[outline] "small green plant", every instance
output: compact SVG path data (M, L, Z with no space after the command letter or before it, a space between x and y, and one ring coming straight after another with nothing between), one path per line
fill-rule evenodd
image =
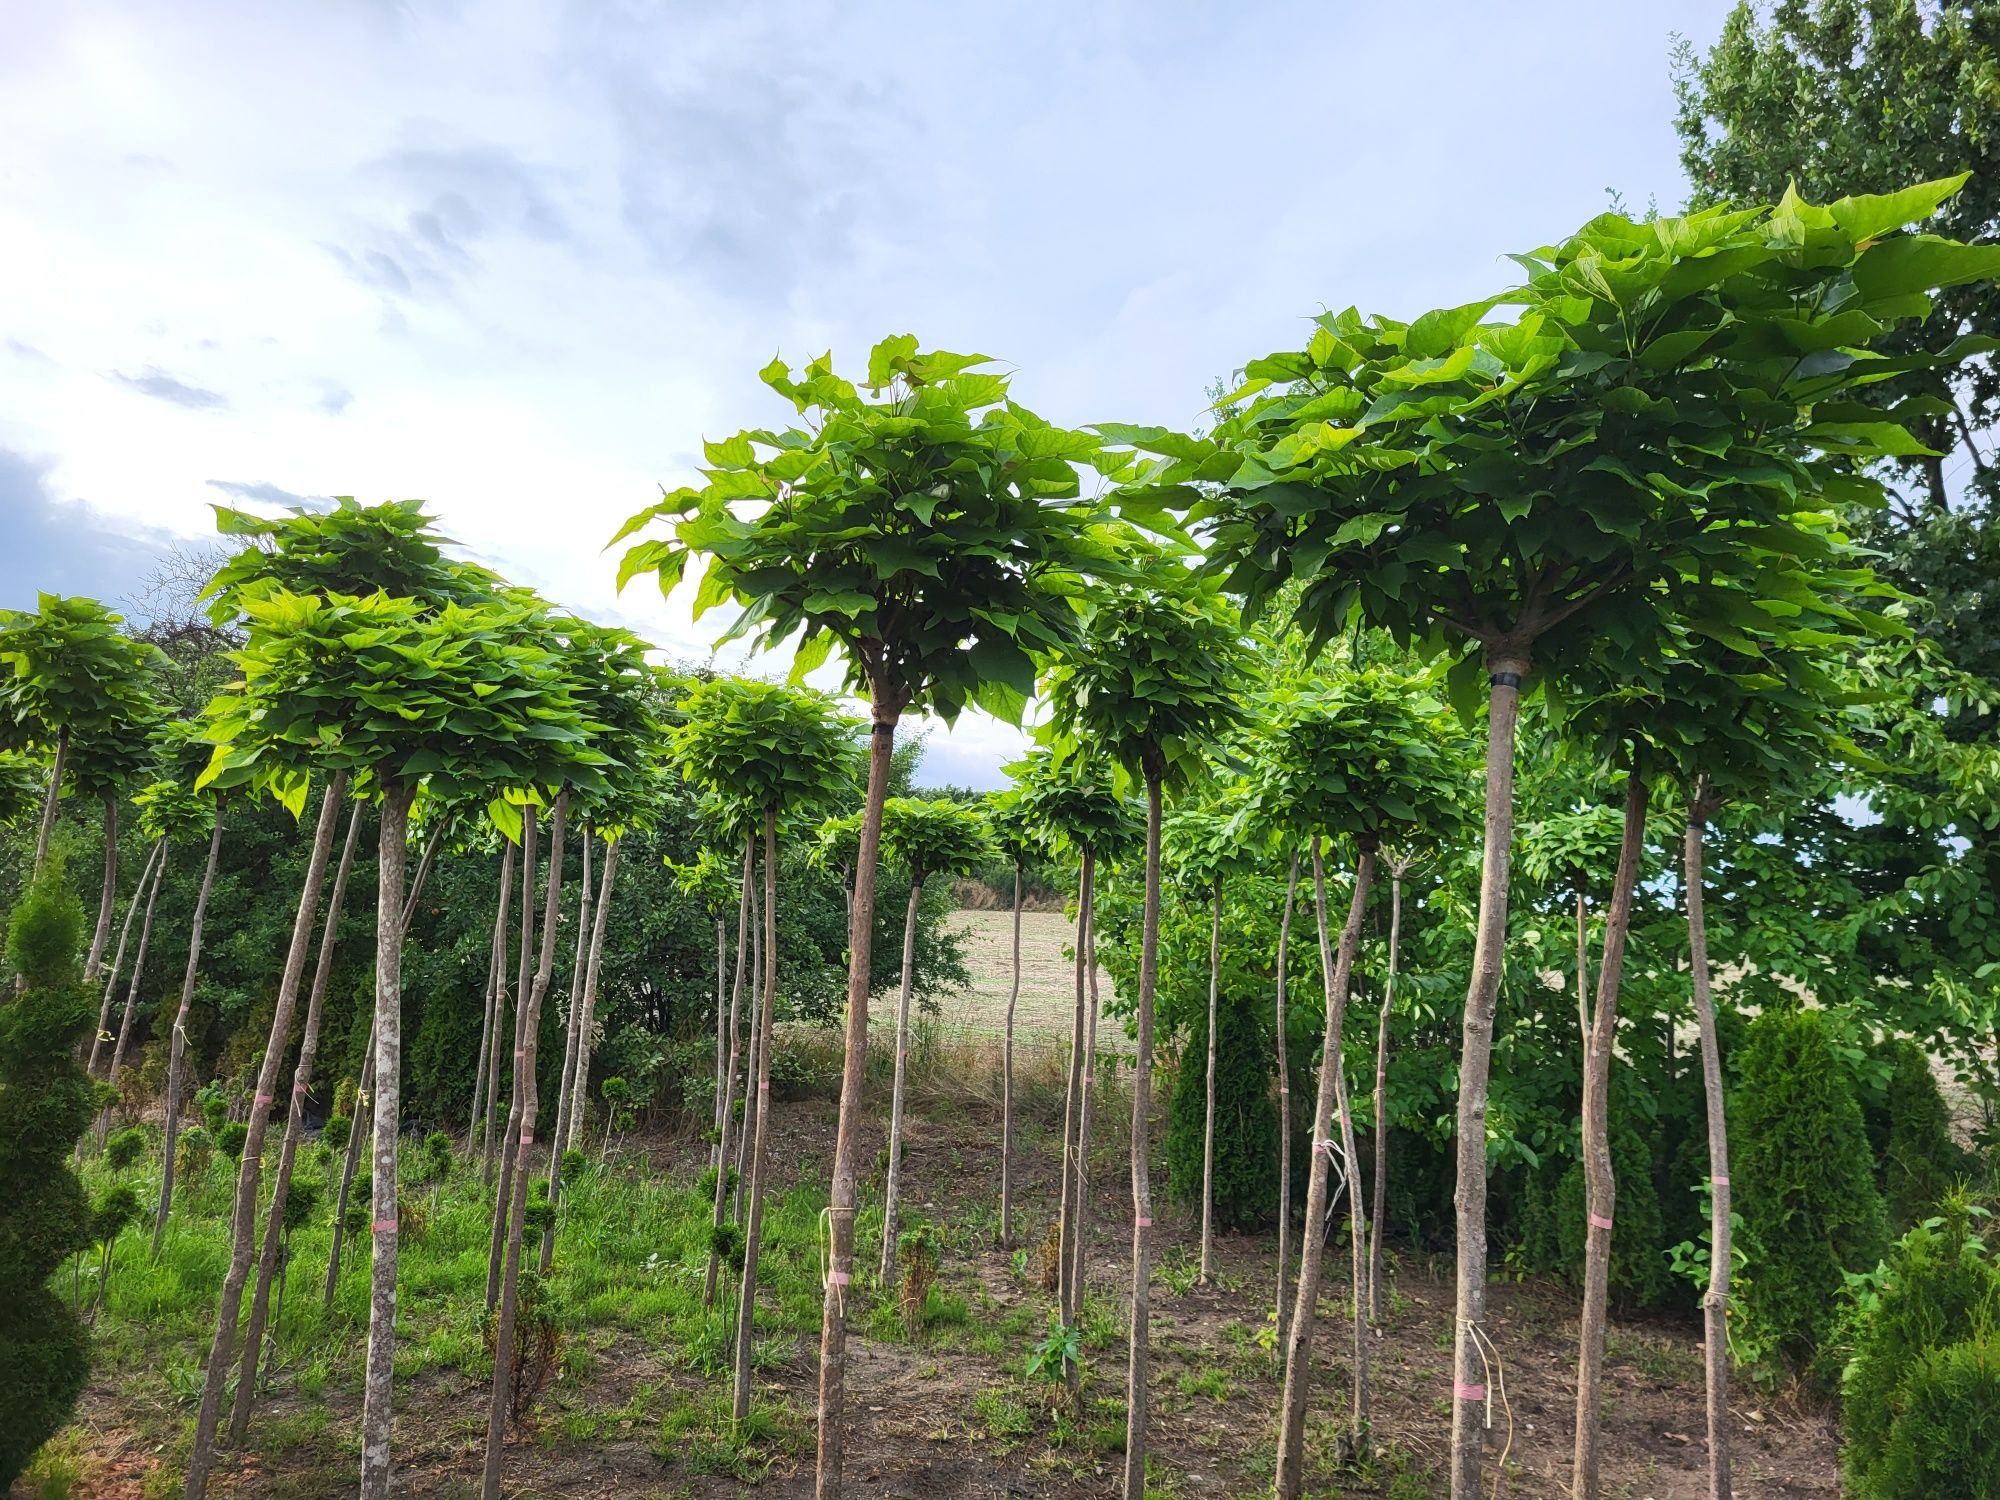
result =
M976 1393L972 1403L973 1415L997 1446L997 1451L1004 1453L1033 1431L1034 1415L1027 1403L1019 1399L1012 1388L988 1388Z
M197 1112L211 1135L220 1138L222 1128L229 1118L229 1102L227 1093L220 1081L212 1081L198 1089L193 1097Z
M145 1132L137 1127L128 1127L111 1133L106 1142L104 1157L106 1167L115 1172L124 1171L142 1158L147 1148L147 1137Z
M215 1132L216 1149L233 1163L239 1159L249 1132L246 1122L225 1120Z
M137 1190L131 1183L110 1184L99 1196L91 1209L90 1236L99 1254L98 1281L92 1303L92 1313L102 1306L106 1296L115 1243L124 1229L137 1220L141 1212Z
M1030 1272L1030 1252L1025 1248L1017 1248L1012 1253L1010 1259L1011 1272L1016 1282L1024 1285L1028 1283Z
M180 1135L176 1151L176 1171L191 1192L199 1189L206 1181L213 1158L213 1141L209 1133L200 1127L192 1127Z
M344 1144L352 1130L353 1122L351 1115L340 1113L335 1113L329 1116L321 1130L320 1137L323 1144L339 1147Z
M918 1222L900 1234L897 1240L898 1261L902 1268L902 1277L898 1292L898 1305L907 1331L913 1339L921 1332L926 1303L939 1269L941 1243L936 1227L927 1222Z
M1065 1381L1065 1367L1072 1365L1082 1368L1081 1344L1077 1325L1064 1325L1058 1316L1051 1312L1046 1336L1030 1351L1024 1371L1029 1379L1059 1384Z
M441 1131L435 1131L428 1134L415 1154L411 1166L410 1176L417 1182L430 1183L443 1182L449 1178L456 1164L456 1156L453 1143L449 1135Z
M1182 1246L1174 1245L1163 1255L1155 1268L1155 1276L1177 1296L1187 1296L1199 1279L1199 1265L1190 1260Z
M548 1284L534 1269L523 1266L519 1276L510 1388L508 1394L508 1420L517 1430L523 1427L531 1408L557 1372L565 1340ZM487 1315L484 1346L490 1359L497 1350L498 1310Z

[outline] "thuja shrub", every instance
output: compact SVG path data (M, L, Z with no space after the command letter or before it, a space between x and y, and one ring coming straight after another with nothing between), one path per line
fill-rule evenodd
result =
M24 1471L37 1449L66 1422L88 1376L88 1340L74 1313L47 1289L48 1276L69 1256L91 1246L91 1208L68 1162L70 1148L92 1118L97 1094L76 1061L79 1044L90 1035L95 1010L79 979L77 959L83 925L82 908L65 887L53 861L17 903L10 921L6 952L9 968L26 983L22 992L0 1003L0 1204L0 1352L0 1493Z
M1275 1220L1278 1187L1274 1054L1255 1001L1225 992L1219 997L1213 1212L1218 1229L1245 1229L1268 1224ZM1205 1005L1194 1013L1171 1098L1165 1151L1169 1193L1178 1201L1200 1208L1203 1174L1207 1021Z
M1894 1069L1887 1089L1887 1137L1882 1153L1882 1190L1892 1225L1900 1229L1931 1215L1965 1169L1964 1155L1951 1137L1949 1112L1926 1054L1913 1042L1904 1039L1894 1045Z
M1834 1035L1822 1011L1800 1007L1769 1011L1750 1025L1730 1114L1735 1204L1762 1256L1750 1269L1750 1282L1742 1300L1742 1315L1758 1343L1791 1357L1806 1358L1827 1339L1837 1320L1848 1273L1873 1268L1887 1247L1886 1220L1850 1071L1834 1049Z
M1989 1324L1969 1340L1922 1354L1899 1390L1899 1410L1893 1422L1881 1465L1867 1485L1855 1487L1858 1500L1901 1500L1959 1495L1985 1500L2000 1495L2000 1334Z
M1964 1339L1976 1327L1990 1328L2000 1309L2000 1275L1968 1228L1969 1210L1962 1199L1953 1199L1942 1219L1919 1225L1907 1233L1881 1268L1878 1289L1865 1292L1856 1325L1855 1353L1843 1379L1844 1467L1857 1496L1912 1493L1882 1486L1894 1433L1911 1409L1909 1384L1914 1373L1935 1353ZM1987 1448L2000 1447L2000 1427L1989 1426L1984 1438ZM1930 1384L1940 1390L1956 1388L1957 1378L1931 1377ZM1970 1462L1972 1454L1961 1449L1960 1460Z
M1630 1110L1619 1107L1621 1090L1613 1090L1609 1137L1616 1188L1609 1288L1612 1300L1625 1307L1650 1306L1662 1301L1669 1288L1670 1274L1665 1252L1664 1221L1655 1183L1652 1148ZM1516 1261L1524 1271L1555 1277L1573 1285L1581 1284L1587 1235L1586 1181L1582 1162L1571 1161L1558 1174L1551 1163L1529 1175L1523 1187Z

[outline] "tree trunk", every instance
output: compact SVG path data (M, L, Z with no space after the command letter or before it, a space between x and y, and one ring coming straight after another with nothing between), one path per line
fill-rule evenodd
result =
M507 961L507 918L511 895L514 843L503 840L503 852L482 1024L481 1052L467 1137L468 1153L474 1141L483 1134L486 1143L485 1154L489 1162L492 1136L488 1092L497 1067L496 1053L505 991L505 972Z
M489 1314L496 1307L503 1270L505 1238L517 1161L523 1087L522 1068L528 1045L526 1025L530 985L530 965L535 963L534 899L539 819L537 810L531 803L523 809L522 864L520 935L508 1114L499 1145L499 1184L495 1199L489 1245L489 1257L484 1306ZM560 872L552 866L550 884L559 884Z
M1012 975L1003 1036L1003 1105L1000 1224L1000 1244L1007 1249L1013 1248L1011 1158L1013 1138L1014 1029L1021 984L1021 949L1023 865L1018 857L1014 863L1012 918Z
M576 1149L572 1143L578 1135L588 1077L589 1042L611 897L618 866L622 834L609 840L600 877L591 939L587 956L581 1001L582 1021L572 1089L571 1111L567 1126L567 1139L560 1148L565 1152ZM548 1272L552 1250L552 1230L545 1237L539 1270L543 1275ZM556 1167L552 1166L552 1184Z
M1367 1280L1369 1318L1378 1328L1384 1319L1383 1252L1388 1154L1386 1091L1391 1034L1390 1029L1395 987L1399 969L1403 882L1412 861L1407 856L1390 860L1391 888L1391 919L1386 979L1378 1022L1373 1109L1373 1156L1372 1199Z
M1726 1123L1724 1078L1715 1017L1704 912L1704 826L1711 812L1706 777L1697 780L1684 837L1685 890L1694 1004L1700 1033L1710 1159L1711 1205L1710 1281L1704 1300L1706 1412L1710 1452L1709 1500L1727 1500L1732 1495L1727 1422L1730 1357L1727 1327L1727 1308L1732 1267L1730 1169Z
M710 1165L719 1172L722 1155L721 1147L724 1134L723 1105L725 1092L731 1087L726 1078L731 1069L729 1019L728 947L724 917L718 912L715 917L717 954L717 972L715 998L715 1025L716 1039ZM741 895L739 901L739 926L745 919Z
M751 1082L758 1066L759 1039L753 1024L743 1076L743 1123L736 1133L734 1170L735 1176L731 1212L732 1221L741 1224L743 1215L746 1161L753 1123L750 1115L758 1102L751 1098ZM751 1013L753 1018L761 1004L763 989L764 939L760 897L753 882L751 894L751 944L752 966L750 991Z
M1636 763L1629 769L1621 841L1598 973L1595 1012L1586 1040L1581 1154L1585 1172L1587 1227L1584 1288L1580 1327L1572 1487L1573 1500L1596 1500L1599 1490L1602 1376L1615 1193L1608 1127L1608 1088L1613 1059L1620 984L1636 883L1644 844L1646 801L1645 782Z
M140 939L135 955L117 1037L107 1075L107 1083L116 1090L131 1035L139 988L143 978L158 897L168 859L169 850L163 838L159 861L154 869L141 926ZM107 1134L114 1102L106 1104L97 1121L97 1138L100 1147Z
M152 1255L156 1260L160 1252L173 1195L176 1152L183 1090L186 1038L185 1030L199 968L206 910L217 866L222 832L221 801L219 796L204 871L192 918L188 957L178 1009L171 1030L164 1133L164 1155L160 1197L152 1239Z
M70 731L65 727L58 734L56 749L51 768L50 780L38 833L32 873L32 877L39 877L46 860L56 818L62 780L65 773Z
M910 1015L913 992L916 930L924 877L922 869L913 869L903 937L901 974L896 1027L887 1168L884 1203L884 1222L878 1281L882 1294L888 1294L895 1265L897 1212L901 1174L901 1151Z
M1078 1113L1074 1229L1070 1237L1072 1305L1072 1317L1079 1322L1088 1291L1086 1247L1089 1212L1090 1146L1092 1135L1092 1108L1097 1060L1096 1037L1100 1010L1095 943L1094 861L1092 889L1079 925L1080 940L1084 943L1088 1012Z
M1211 1278L1213 1253L1213 1175L1215 1128L1220 945L1222 916L1222 883L1219 877L1215 883L1209 951L1209 985L1207 1019L1201 1236L1198 1284L1206 1286Z
M549 867L539 962L526 1005L525 1054L520 1067L521 1093L518 1123L517 1157L512 1196L507 1205L506 1259L496 1327L493 1386L489 1414L482 1494L484 1500L499 1500L504 1441L512 1391L513 1341L519 1307L519 1278L523 1254L523 1233L530 1160L538 1108L536 1068L540 1017L552 973L562 880L563 847L569 794L566 788L558 793L551 817Z
M414 787L392 783L383 785L379 835L372 1167L371 1239L372 1245L370 1320L366 1349L360 1492L361 1500L387 1500L391 1485L391 1432L399 1244L398 1151L400 1127L401 965L405 923L404 885L409 811Z
M357 1172L361 1142L370 1122L369 1101L374 1087L376 1040L372 1018L364 1049L364 1060L358 1083L332 1223L329 1259L324 1291L324 1310L331 1312L340 1274L344 1237L344 1223L354 1178Z
M764 820L764 970L756 1028L755 1135L749 1162L749 1181L744 1240L744 1261L737 1317L732 1405L734 1423L742 1423L749 1415L756 1289L764 1192L764 1168L769 1124L769 1083L771 1042L777 978L776 920L775 916L777 860L776 807L766 808Z
M263 1335L273 1282L289 1251L284 1218L298 1145L304 1130L305 1103L316 1062L325 993L329 982L345 895L362 823L363 803L355 802L322 925L319 950L303 1028L283 1140L267 1213L257 1280L244 1337L229 1431L231 1444L242 1444L257 1391L257 1369L265 1354Z
M1295 1303L1287 1334L1274 1492L1282 1500L1297 1500L1303 1484L1305 1415L1311 1375L1311 1350L1324 1249L1333 1210L1332 1173L1338 1164L1351 1206L1358 1197L1357 1167L1344 1102L1343 1031L1356 949L1375 870L1375 850L1364 844L1357 854L1354 889L1335 955L1331 945L1327 920L1322 840L1314 836L1312 856L1318 935L1326 1008L1312 1135L1313 1143ZM1363 1450L1369 1418L1365 1336L1361 1330L1362 1286L1355 1280L1355 1331L1354 1401L1349 1437L1355 1457ZM1337 1146L1331 1134L1337 1112L1342 1118L1344 1146ZM1359 1237L1354 1262L1360 1268Z
M746 979L745 957L750 951L751 882L754 876L755 831L746 835L743 869L740 882L737 960L728 1013L728 1052L718 1100L721 1126L714 1155L716 1176L712 1210L712 1230L722 1228L728 1191L729 1144L734 1112L734 1087L739 1061L741 1032L740 1010ZM713 1306L720 1261L711 1236L704 1290L704 1309ZM746 1129L749 1123L746 1103Z
M1147 819L1141 953L1137 1002L1131 1145L1131 1173L1134 1215L1133 1221L1127 1392L1128 1424L1121 1492L1124 1500L1144 1500L1150 1333L1149 1316L1151 1201L1149 1151L1152 1057L1159 929L1161 828L1163 819L1162 768L1149 762L1146 768Z
M116 1041L109 1029L110 1017L118 978L122 971L128 941L134 919L140 908L142 899L154 874L156 864L163 856L164 840L157 840L153 844L129 902L112 964L106 976L96 1034L93 1039L86 1069L93 1077L96 1073L103 1043Z
M1296 848L1291 858L1276 958L1275 983L1275 1028L1279 1118L1279 1195L1277 1245L1277 1282L1275 1318L1279 1348L1284 1346L1290 1315L1288 1285L1291 1188L1291 1121L1288 1052L1287 992L1289 940L1295 906L1301 858Z
M856 1168L867 1036L867 1009L872 976L872 936L883 805L887 795L895 729L903 705L879 680L871 684L873 705L867 793L857 849L849 928L849 971L842 1081L829 1207L829 1266L824 1293L817 1415L816 1500L838 1500L842 1490L847 1297L853 1265Z
M1481 1500L1485 1433L1488 1418L1483 1352L1487 1270L1487 1112L1493 1029L1505 947L1513 824L1514 756L1520 689L1530 665L1525 651L1488 650L1486 660L1490 681L1480 902L1474 953L1462 1025L1456 1159L1456 1278L1451 1480L1451 1500Z
M572 1084L578 1046L582 994L588 950L587 941L592 929L592 829L586 821L582 831L581 891L579 895L579 918L565 1032L565 1051L559 1079L558 1106L550 1142L548 1164L549 1198L552 1205L560 1202L562 1184L561 1158L568 1129ZM547 1275L552 1259L555 1229L553 1218L541 1234L537 1273Z
M572 1094L572 1106L564 1150L578 1150L581 1143L593 1046L595 1006L598 992L604 934L608 931L608 914L613 893L623 835L619 834L610 840L606 852L606 863L599 880L593 943L586 974L583 1002L583 1014Z
M109 794L104 800L103 834L104 840L103 872L99 907L92 941L83 971L83 979L86 984L95 982L107 942L116 896L119 843L118 796Z
M1074 952L1074 1008L1068 1070L1058 1209L1058 1317L1065 1328L1074 1328L1077 1312L1074 1278L1077 1205L1080 1199L1078 1145L1087 1020L1087 945L1085 939L1094 892L1094 852L1086 848L1080 857L1078 906ZM1064 1361L1064 1376L1073 1399L1081 1400L1081 1371L1073 1361Z
M501 1044L509 1009L507 921L515 846L510 840L503 861L503 887L496 920L497 958L494 983L492 1049L486 1074L483 1099L480 1105L482 1117L482 1186L491 1186L494 1176L499 1072L502 1065ZM524 973L527 959L519 959ZM517 996L522 992L518 986L512 993ZM528 889L524 878L523 889Z
M232 1254L221 1289L216 1327L211 1346L186 1479L185 1500L200 1500L206 1491L244 1289L254 1247L263 1144L279 1068L288 1047L292 1015L309 947L340 808L348 780L345 772L335 772L323 794L310 858L292 931L239 1161L232 1219Z

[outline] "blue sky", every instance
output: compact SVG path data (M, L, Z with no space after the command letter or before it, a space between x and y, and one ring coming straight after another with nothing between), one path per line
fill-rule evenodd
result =
M1613 187L1635 208L1681 201L1667 56L1675 31L1706 45L1728 7L1719 3L1315 4L765 4L725 7L536 3L116 4L74 0L14 12L0 56L0 490L0 606L30 603L37 587L128 599L161 544L211 534L210 505L338 494L426 498L468 552L573 608L632 625L677 657L706 656L714 630L645 586L618 598L605 543L625 515L691 474L701 440L785 415L754 374L774 353L857 362L885 332L994 355L1015 369L1015 396L1057 421L1199 422L1205 384L1264 351L1298 345L1304 319L1326 305L1409 316L1505 285L1504 253L1548 242L1603 208ZM926 779L989 784L1020 741L1011 730L971 716L932 741Z

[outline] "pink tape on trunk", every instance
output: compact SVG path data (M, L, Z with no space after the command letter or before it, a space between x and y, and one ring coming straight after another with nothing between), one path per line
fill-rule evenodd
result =
M266 1093L260 1093L254 1096L254 1104L258 1106L267 1106L274 1102L273 1095Z
M1458 1401L1481 1402L1486 1401L1486 1387L1482 1384L1460 1384L1454 1383L1454 1396Z
M398 1222L395 1218L375 1221L372 1227L374 1233L394 1232L397 1228Z
M1593 1212L1588 1215L1589 1224L1593 1227L1609 1231L1614 1226L1611 1218L1602 1216Z
M836 1271L829 1273L828 1280L829 1284L835 1286L847 1286L852 1282L850 1273Z
M306 1094L307 1090L304 1084L295 1082L292 1092L294 1098L302 1097Z
M1712 1185L1726 1187L1730 1186L1730 1178L1727 1176L1716 1176L1712 1178Z
M523 1059L525 1056L525 1048L518 1048L514 1050L513 1055L516 1059Z
M1149 1217L1135 1217L1134 1224L1136 1228L1150 1228L1153 1224L1153 1220Z
M533 1142L533 1137L531 1133L522 1133L519 1138L519 1145L531 1145Z
M760 1092L768 1092L769 1088L769 1081L765 1079L760 1079L758 1083L758 1088Z

